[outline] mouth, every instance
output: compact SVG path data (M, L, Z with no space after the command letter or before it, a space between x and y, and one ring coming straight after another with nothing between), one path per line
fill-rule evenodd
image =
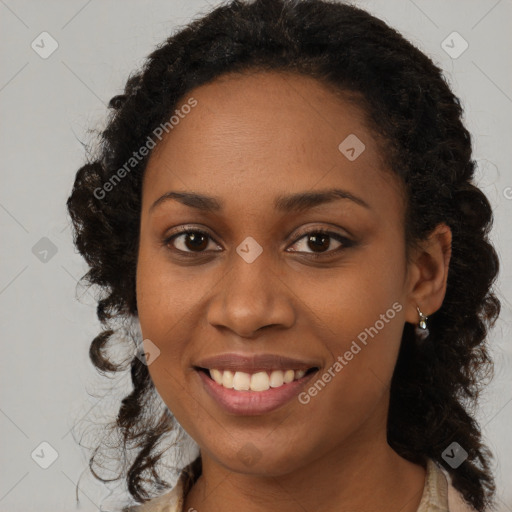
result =
M195 369L203 374L218 385L226 389L231 389L235 391L246 392L250 391L260 393L272 389L277 389L287 385L293 382L300 381L305 377L310 375L318 371L319 367L312 367L308 369L292 369L280 370L280 369L256 371L250 372L240 371L224 370L217 368L210 368L196 367Z
M308 382L319 370L320 366L308 366L303 363L298 363L298 368L293 367L288 359L287 367L269 367L268 361L264 364L253 359L241 369L236 369L231 358L227 368L219 363L218 358L215 366L194 366L195 373L199 378L201 386L207 397L224 412L233 415L255 416L272 412L288 404L298 395Z

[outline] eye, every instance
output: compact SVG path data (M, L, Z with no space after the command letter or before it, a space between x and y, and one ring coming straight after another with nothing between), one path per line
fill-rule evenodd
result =
M334 253L338 252L343 248L347 248L354 245L353 241L338 233L316 228L305 233L293 244L300 246L299 242L304 239L303 249L292 249L292 252L307 253L308 257L317 258ZM212 238L206 231L184 227L184 228L163 240L163 245L167 246L175 252L186 255L201 254L207 250L209 246L209 241L213 242ZM338 248L329 250L333 239L338 243ZM307 251L308 248L312 248L312 252Z
M320 229L313 229L302 235L294 245L297 245L300 240L305 240L301 247L312 248L313 252L310 253L303 249L293 249L292 252L304 252L310 256L316 258L338 252L342 248L352 247L355 243L351 240L338 233ZM332 250L328 250L331 244L333 238L338 243L338 247Z
M199 253L199 254L207 249L209 240L214 241L207 232L197 229L185 229L166 238L163 242L166 246L172 245L171 249L177 252L186 253Z

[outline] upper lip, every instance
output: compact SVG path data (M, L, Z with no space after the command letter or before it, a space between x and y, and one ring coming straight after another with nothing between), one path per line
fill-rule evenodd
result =
M199 368L238 371L259 371L282 370L306 370L319 367L318 363L296 359L280 355L270 354L260 354L244 355L233 353L226 353L202 359L194 365Z

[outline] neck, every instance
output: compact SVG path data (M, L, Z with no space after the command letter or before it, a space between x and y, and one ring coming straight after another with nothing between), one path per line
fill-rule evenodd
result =
M344 510L367 510L415 512L419 506L425 482L425 469L404 459L394 452L384 439L376 439L354 448L349 442L290 473L276 477L262 475L236 473L217 463L214 459L202 453L202 474L185 498L184 511L194 509L203 512L218 510L229 512L239 511L254 512L264 510L268 512L295 512L299 509L326 512Z

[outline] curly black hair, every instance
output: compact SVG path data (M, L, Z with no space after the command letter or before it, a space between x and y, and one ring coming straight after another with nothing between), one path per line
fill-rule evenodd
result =
M499 270L499 259L488 237L493 221L491 205L473 180L476 164L472 157L472 140L462 121L463 108L434 62L389 25L360 8L331 0L233 0L219 6L181 28L151 53L140 71L129 77L123 93L110 99L111 112L98 149L78 171L67 205L74 229L74 244L91 267L81 280L104 291L97 304L97 316L105 329L90 343L90 359L103 376L128 369L108 355L108 342L119 330L112 325L117 318L137 318L135 279L139 238L142 180L149 154L137 160L114 184L112 180L161 124L166 123L180 101L195 88L227 73L252 73L263 69L311 76L336 91L350 94L366 114L388 168L402 179L407 195L405 240L408 250L424 239L442 222L452 230L452 252L443 306L429 319L429 343L416 344L413 325L405 323L399 355L392 379L387 435L389 445L406 460L423 464L428 457L445 467L462 496L479 512L494 504L496 488L491 468L493 455L485 445L474 412L482 388L493 375L493 362L488 352L487 335L500 313L500 302L492 289ZM170 411L149 414L154 387L146 365L135 355L129 359L133 389L123 400L113 426L120 434L119 450L126 459L128 447L138 453L131 464L116 479L126 477L128 491L140 503L167 486L156 467L165 450L158 450L160 440L178 427ZM468 452L468 457L456 470L445 463L441 453L455 440ZM99 445L90 459L89 468L98 479L107 482L93 470Z

